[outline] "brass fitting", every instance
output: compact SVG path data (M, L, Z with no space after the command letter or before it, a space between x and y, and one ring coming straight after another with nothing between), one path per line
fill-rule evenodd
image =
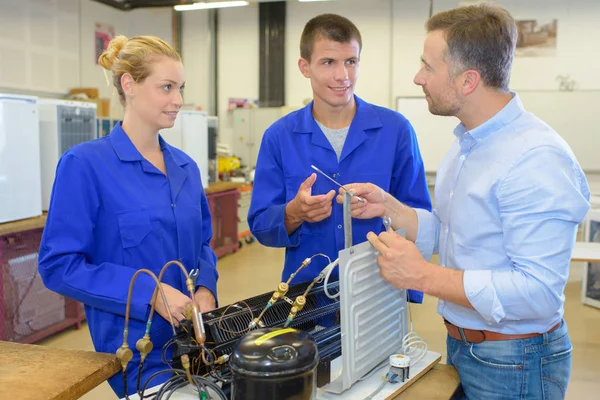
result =
M306 299L305 296L301 295L296 298L292 306L289 314L287 319L288 323L292 321L294 319L298 312L302 310L306 303Z
M277 292L280 292L282 296L286 294L289 289L289 285L288 284L284 282L280 282L279 286L278 284Z
M186 373L186 375L190 384L194 385L194 381L191 375L190 368L190 360L188 355L187 354L183 354L180 359L181 359L182 365Z
M186 285L190 293L195 293L194 288L194 283L192 279L191 278L187 278L186 281Z
M302 310L306 303L306 299L305 296L301 295L296 298L294 302L293 307L296 307L298 312Z
M193 308L191 303L187 303L185 307L185 313L186 319L191 320L192 318L193 312Z
M152 351L153 347L153 345L148 334L146 334L140 339L136 342L136 348L140 353L142 363L143 362L148 354Z
M133 356L133 352L132 351L129 347L127 343L123 343L121 347L117 350L116 355L119 359L121 362L122 370L125 371L128 364L131 360Z
M274 292L269 302L271 305L275 303L280 298L284 297L289 289L289 285L288 284L284 282L280 282L277 288Z
M182 367L183 365L184 369L188 369L190 366L190 360L188 354L183 354L181 357Z

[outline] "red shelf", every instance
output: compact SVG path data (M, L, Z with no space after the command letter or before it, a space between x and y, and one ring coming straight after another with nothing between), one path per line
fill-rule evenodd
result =
M0 340L24 343L34 343L49 336L73 326L79 329L85 318L82 304L51 291L44 286L37 271L37 254L40 244L43 228L31 229L0 232L0 264L2 268L0 272Z
M230 253L234 253L239 249L238 234L238 206L237 202L240 194L236 187L236 189L207 194L207 199L209 204L212 220L213 236L211 242L211 247L218 258Z

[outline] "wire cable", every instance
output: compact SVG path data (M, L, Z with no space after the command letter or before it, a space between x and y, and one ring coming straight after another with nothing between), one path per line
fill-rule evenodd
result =
M143 386L141 398L146 398L144 394L148 387L150 381L160 375L168 373L173 373L177 374L168 379L160 388L156 393L156 400L166 400L176 391L185 387L189 384L186 377L186 373L184 370L176 369L168 369L166 370L159 371L150 376ZM194 382L199 396L203 390L209 400L213 397L207 389L211 389L217 395L220 400L228 400L221 388L215 383L206 378L199 376L191 376Z
M335 267L339 264L339 258L334 261L334 262L329 264L323 271L327 270L324 281L323 288L324 286L324 291L327 297L331 299L337 299L340 295L340 291L333 295L329 292L328 285L329 280L332 272Z
M368 396L363 399L365 400L370 400L372 399L385 387L388 382L387 380L383 380L383 381L379 387L373 392Z
M407 306L409 314L410 327L410 331L403 337L402 346L402 350L403 354L409 357L411 361L410 364L411 366L417 363L424 358L427 353L428 349L427 343L413 330L413 325L411 308L410 304L408 291L406 291L407 295Z

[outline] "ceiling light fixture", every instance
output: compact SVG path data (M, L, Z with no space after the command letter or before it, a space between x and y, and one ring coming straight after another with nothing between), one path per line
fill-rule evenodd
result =
M250 3L247 1L219 1L215 2L197 2L192 4L184 5L177 5L173 7L177 11L204 10L207 9L222 8L235 7L246 6Z

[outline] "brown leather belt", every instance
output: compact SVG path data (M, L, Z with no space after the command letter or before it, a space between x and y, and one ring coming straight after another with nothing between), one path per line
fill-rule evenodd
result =
M541 335L541 333L521 334L505 334L482 330L475 330L463 328L462 330L464 334L466 341L472 343L480 343L484 341L494 341L511 340L524 339L536 337ZM460 333L459 327L456 326L445 320L444 323L450 336L455 339L461 341L463 340ZM559 328L562 322L559 322L546 333L550 333Z

